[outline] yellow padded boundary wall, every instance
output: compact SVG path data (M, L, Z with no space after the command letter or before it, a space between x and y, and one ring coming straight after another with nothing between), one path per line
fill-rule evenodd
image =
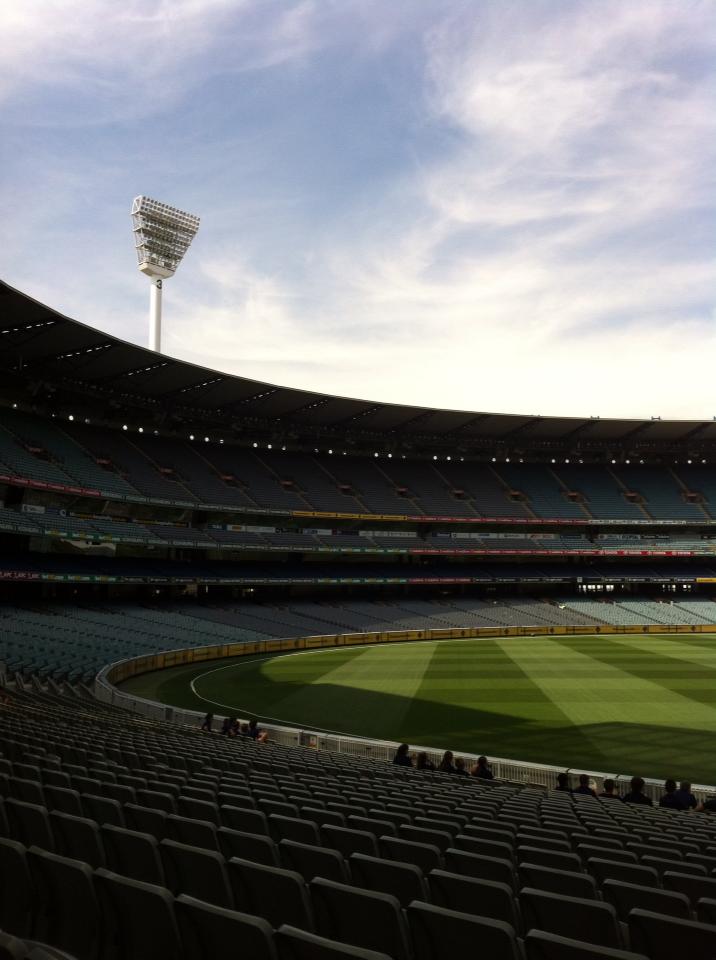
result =
M103 679L110 684L116 685L134 676L171 667L251 655L365 644L476 638L510 637L575 636L640 634L689 634L712 633L716 631L716 625L705 624L672 626L652 624L635 626L597 625L593 627L573 626L529 627L457 628L340 634L222 644L171 651L142 656L114 664L103 673Z

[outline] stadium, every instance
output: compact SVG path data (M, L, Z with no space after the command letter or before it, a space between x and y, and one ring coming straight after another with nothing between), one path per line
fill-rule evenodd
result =
M645 777L644 794L658 803L665 777L691 782L698 802L715 793L716 765L709 749L716 724L716 548L716 422L559 418L418 408L304 392L213 371L140 348L83 325L3 284L0 456L3 708L0 870L3 880L0 929L78 958L225 957L238 938L254 958L452 958L477 936L494 957L672 956L676 944L705 959L716 952L716 831L707 814L597 800L609 779L623 795L633 776ZM402 741L436 767L447 749L473 763L486 754L494 780L388 764ZM267 742L217 733L222 722L257 718ZM573 789L584 772L591 786L582 794L553 790L564 771ZM215 730L199 729L209 713Z

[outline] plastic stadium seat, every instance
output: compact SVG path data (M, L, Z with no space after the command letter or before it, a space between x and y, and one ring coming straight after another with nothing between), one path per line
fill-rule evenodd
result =
M522 885L549 892L586 899L598 899L596 881L591 875L577 872L559 870L528 863L520 863L518 870Z
M633 851L621 850L615 848L606 851L604 847L590 843L577 845L577 853L585 865L590 858L607 858L613 861L635 864L639 862L637 856Z
M93 960L97 953L99 936L99 909L94 888L92 871L86 863L32 847L26 854L37 897L37 911L33 935L37 939L48 942L76 956L78 960Z
M317 932L325 937L379 952L385 952L394 960L409 960L411 955L408 932L404 916L397 898L383 893L356 889L348 885L318 878L309 883L315 915Z
M502 960L521 960L521 953L515 932L511 925L501 921L451 910L431 904L415 902L406 909L414 946L414 960L453 960L457 957L474 957L479 946L479 955Z
M641 865L650 867L655 870L661 878L666 871L669 871L692 875L696 877L706 877L708 872L703 865L682 860L668 860L661 857L646 855L641 857Z
M320 836L318 827L313 821L294 817L287 817L277 814L270 814L268 820L270 833L277 842L283 839L293 840L302 843L316 845L320 844Z
M550 933L538 930L530 930L525 937L524 944L527 960L649 960L643 955L620 949L607 948L563 937Z
M512 843L490 840L462 834L458 834L454 842L446 845L482 856L491 857L514 862L515 858L515 849Z
M95 882L103 920L102 931L101 960L171 960L182 955L180 939L174 913L174 897L167 889L120 876L102 868L95 872Z
M220 809L222 822L224 826L247 833L269 835L267 816L263 812L249 808L230 805L223 805Z
M181 815L169 814L165 820L166 838L189 845L215 851L219 850L216 825L209 821L192 819Z
M712 960L716 955L716 926L695 921L684 920L637 908L631 911L628 920L629 931L632 949L645 954L652 960L671 960L687 948L689 960Z
M268 836L244 832L223 827L217 831L218 846L227 860L235 857L270 866L279 866L279 852L276 843Z
M350 882L350 872L344 857L339 851L317 845L307 844L292 840L284 839L279 842L278 846L282 867L300 873L306 882L318 877L346 883ZM364 856L354 853L353 857Z
M516 875L512 862L508 860L474 854L465 851L449 848L445 853L445 867L448 871L462 875L504 883L512 888L516 888Z
M487 841L508 843L510 846L514 846L515 832L504 827L490 827L468 823L460 831L463 835L480 838Z
M406 840L399 838L383 836L379 840L379 854L386 859L415 864L425 873L442 865L441 854L439 848L433 845ZM372 852L367 855L374 855Z
M44 806L46 804L43 787L39 780L33 779L28 779L15 776L9 779L10 795L16 799L25 802Z
M128 828L140 832L148 833L159 839L165 837L167 812L161 810L143 806L139 804L125 803L124 808L125 820Z
M224 960L239 955L256 960L276 960L276 956L271 927L264 919L213 905L182 894L175 901L175 913L185 957L195 960Z
M170 793L160 792L156 790L144 789L137 789L136 794L138 804L157 810L161 810L168 814L177 812L177 803L175 797Z
M31 935L34 905L34 888L27 859L25 846L19 842L11 839L0 838L0 894L0 928L18 937L25 937Z
M56 811L52 811L49 816L55 839L57 852L67 857L72 857L82 860L94 868L105 866L105 856L100 837L99 828L96 822L90 819Z
M321 826L321 835L325 845L338 850L346 857L355 852L359 852L374 856L378 856L378 848L375 836L370 832L334 826L326 824Z
M364 854L353 853L349 861L353 884L357 887L389 894L397 898L403 908L413 900L428 900L428 889L421 870L417 865L369 856Z
M518 846L517 853L518 862L527 862L555 869L579 873L582 869L582 863L576 854L569 852L549 850L533 845L523 845Z
M690 910L689 899L684 894L620 881L613 879L606 879L601 886L602 894L605 901L612 903L621 921L627 921L630 909L638 908L671 916L690 920Z
M360 830L370 832L377 838L384 835L389 836L395 836L397 832L395 825L389 821L377 818L365 817L350 815L347 819L347 826L352 829Z
M604 858L589 858L587 865L589 872L596 878L600 885L607 879L611 879L643 886L658 887L658 872L649 866L632 864L614 861Z
M316 934L300 930L284 924L276 933L275 942L279 951L280 960L392 960L387 954L342 943L322 937Z
M177 811L180 816L187 818L209 822L218 827L221 823L221 817L219 805L215 802L210 802L182 795L177 798Z
M611 904L595 901L569 897L524 887L518 896L525 929L529 930L535 928L577 940L581 939L593 944L620 949L624 946L615 908Z
M49 811L55 810L80 817L84 816L80 794L77 790L70 789L49 785L45 785L44 789L46 805Z
M704 898L700 898L697 902L696 909L697 919L701 922L716 925L716 899Z
M44 806L29 803L8 797L5 801L5 808L11 836L21 842L27 847L34 845L47 850L54 851L55 843L48 813Z
M88 794L80 794L84 816L92 819L99 824L110 824L123 827L125 826L124 816L122 806L116 799Z
M320 827L325 824L343 827L346 827L346 818L343 814L336 811L326 810L311 806L302 806L300 809L300 816L304 819L311 820Z
M163 885L165 881L158 840L153 835L107 824L99 828L104 849L107 866L113 872L142 882Z
M694 909L700 897L716 898L716 878L707 878L684 873L678 873L674 871L665 871L662 878L664 889L682 893L689 898Z
M159 845L167 887L176 895L182 894L199 898L230 910L234 907L234 901L230 886L224 857L219 852L191 846L164 838Z
M233 857L228 863L227 867L237 909L264 918L276 929L284 923L304 929L313 930L313 920L309 895L304 879L299 873L281 868L259 864Z
M482 916L508 923L519 933L521 925L513 889L506 884L495 881L467 877L442 870L432 870L428 877L431 899L434 904L463 913Z

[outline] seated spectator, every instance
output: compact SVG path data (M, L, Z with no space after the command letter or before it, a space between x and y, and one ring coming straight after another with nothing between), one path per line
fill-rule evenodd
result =
M245 722L241 724L239 735L243 737L250 738L250 733L249 724Z
M661 807L679 810L686 809L680 800L676 795L677 789L676 781L672 779L667 779L664 784L665 794L659 799L659 806Z
M233 718L227 717L222 721L222 726L220 731L221 735L229 736L232 732L233 722L234 722Z
M261 730L258 726L258 721L255 719L250 719L248 726L248 736L256 742L265 742L268 738L268 732Z
M458 775L463 776L469 776L468 772L466 769L465 760L460 757L455 759L454 766L456 767L454 772Z
M213 713L207 713L204 718L201 725L201 730L203 731L212 732L213 726Z
M481 779L490 780L494 779L494 775L485 756L479 756L476 764L470 772L472 776Z
M416 768L422 770L427 770L434 771L436 766L428 759L427 753L423 752L419 752L417 756L416 761Z
M676 790L674 796L681 805L679 809L685 810L690 809L696 809L697 805L697 799L691 791L691 783L687 781L682 781L678 790Z
M630 791L622 797L623 802L631 804L653 806L652 800L643 793L645 782L643 778L637 776L632 778L630 784Z
M590 785L589 775L585 774L579 774L579 785L573 792L574 794L585 795L596 797L597 795L594 789Z
M409 755L409 745L406 743L402 743L396 750L393 760L393 764L403 766L412 767L413 765L412 759Z
M455 772L455 767L453 761L453 752L448 750L444 754L438 769L439 771L453 773Z
M615 780L608 778L603 781L603 790L599 795L599 799L621 799L618 793L615 792Z
M570 792L569 779L567 773L560 773L557 777L557 783L555 789L559 791Z

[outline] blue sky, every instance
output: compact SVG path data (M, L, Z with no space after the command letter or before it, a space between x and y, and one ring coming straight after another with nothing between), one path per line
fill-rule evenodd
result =
M165 285L165 353L275 383L387 401L535 414L716 417L713 367L716 350L714 199L716 15L712 0L564 0L298 0L123 0L37 0L0 6L4 53L0 69L2 243L0 277L82 322L145 345L149 283L136 269L129 213L132 198L141 192L202 216L201 229L176 276Z

